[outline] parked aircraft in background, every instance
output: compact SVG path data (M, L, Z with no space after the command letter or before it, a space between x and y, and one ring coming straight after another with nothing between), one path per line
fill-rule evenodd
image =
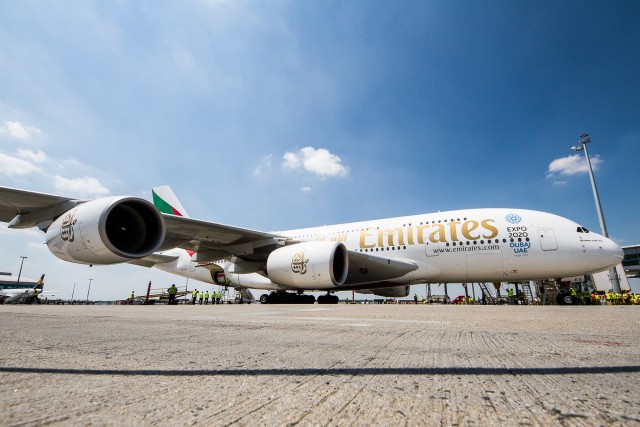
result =
M412 284L539 280L574 276L602 271L620 263L624 254L616 243L563 217L533 210L495 208L459 210L284 231L264 232L190 218L169 187L153 188L154 205L144 199L122 196L86 200L0 187L0 220L9 223L8 228L37 227L44 231L47 245L54 255L69 262L89 264L113 264L126 262L160 269L210 283L276 291L265 297L265 302L312 302L314 297L300 295L306 291L326 291L327 295L317 298L319 303L338 302L330 292L353 289L390 297L405 297Z
M0 301L3 301L14 296L26 293L33 294L36 289L41 296L43 292L45 274L43 274L38 281L23 277L19 281L13 278L9 279L0 278Z

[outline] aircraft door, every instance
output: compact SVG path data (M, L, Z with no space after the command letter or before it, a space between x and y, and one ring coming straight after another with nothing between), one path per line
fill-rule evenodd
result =
M539 229L538 234L540 239L541 249L547 251L557 250L558 246L555 234L553 230L549 229Z
M439 242L434 243L429 241L425 243L426 256L429 257L438 256L439 254Z

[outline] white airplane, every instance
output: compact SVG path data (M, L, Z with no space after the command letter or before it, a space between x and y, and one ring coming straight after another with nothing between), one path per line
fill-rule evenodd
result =
M328 293L343 290L352 290L390 297L406 297L412 284L437 283L460 283L541 280L589 274L605 270L621 262L624 253L616 243L563 217L533 210L495 208L460 210L285 231L263 232L190 218L169 187L156 187L153 192L155 206L146 200L134 197L120 196L86 200L0 187L0 221L7 222L9 228L37 227L44 231L47 245L54 255L69 262L88 264L113 264L126 262L160 269L209 283L277 291L263 297L264 302L313 302L315 297L301 294L306 291L326 291L327 295L318 298L318 303L336 303L337 297Z
M43 296L44 280L45 274L42 274L38 281L24 277L21 278L20 281L11 279L4 279L0 278L0 302L16 296L26 294L33 295L34 291L37 289L39 295Z

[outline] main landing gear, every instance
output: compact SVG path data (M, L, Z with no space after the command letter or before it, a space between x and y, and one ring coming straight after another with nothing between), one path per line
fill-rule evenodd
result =
M270 293L261 295L260 300L260 304L315 304L315 297L311 295L298 294L289 292L281 291L273 291Z
M284 291L273 291L270 293L261 295L260 300L260 304L313 304L316 302L316 298L312 295L307 295L299 293L298 294ZM319 296L317 299L318 304L337 304L340 299L336 296L328 293L325 295Z
M318 304L338 304L339 300L339 298L335 295L331 295L328 293L325 295L319 296L317 300Z

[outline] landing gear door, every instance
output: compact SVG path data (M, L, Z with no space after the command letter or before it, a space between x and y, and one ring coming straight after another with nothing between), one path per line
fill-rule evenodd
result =
M425 244L426 256L429 257L438 256L439 254L439 242L434 243L432 242L428 242Z
M549 229L539 229L538 234L540 239L541 249L545 251L550 251L557 250L558 246L555 234L553 230Z

